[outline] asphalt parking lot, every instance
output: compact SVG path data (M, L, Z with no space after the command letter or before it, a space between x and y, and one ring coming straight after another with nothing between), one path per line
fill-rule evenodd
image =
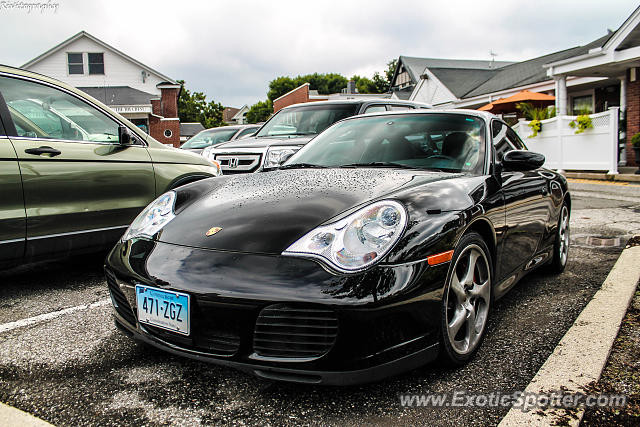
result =
M102 276L102 256L93 256L70 262L33 266L0 273L0 401L22 409L59 426L108 425L292 424L360 425L368 423L438 425L496 425L509 408L405 408L400 406L399 395L458 390L483 393L523 390L608 274L628 238L640 232L640 186L617 186L573 182L572 242L569 265L564 273L558 276L537 272L527 277L495 306L487 338L477 357L467 366L452 371L433 364L376 384L344 388L298 385L265 381L228 369L179 358L136 344L116 330L112 320L106 284Z

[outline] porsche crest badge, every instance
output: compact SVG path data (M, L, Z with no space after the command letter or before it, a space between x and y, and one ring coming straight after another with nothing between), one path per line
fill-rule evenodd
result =
M206 236L211 236L217 233L223 229L220 227L212 227L214 228L210 228L206 233Z

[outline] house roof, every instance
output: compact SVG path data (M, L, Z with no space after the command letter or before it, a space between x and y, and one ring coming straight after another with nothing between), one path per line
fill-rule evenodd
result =
M404 100L409 100L413 91L413 87L407 87L402 89L396 90L393 92L395 96L399 99Z
M172 84L178 84L176 81L165 75L138 61L106 43L95 37L85 31L80 31L80 32L67 39L26 63L20 67L26 69L65 47L75 41L83 37L87 38L120 56L135 64L149 72Z
M232 120L235 120L242 117L242 115L248 111L249 109L248 105L245 104L238 110L232 118Z
M544 64L561 60L586 53L591 49L601 46L608 40L611 35L607 35L595 40L588 44L549 54L525 61L515 63L501 68L491 77L461 97L466 98L490 93L521 86L549 80Z
M226 122L230 122L240 109L239 108L231 107L225 107L223 111L223 121Z
M201 123L197 122L195 123L180 123L180 135L186 137L192 136L203 130L205 130L205 128Z
M490 70L500 68L513 63L514 62L502 61L472 60L454 59L430 58L424 58L404 56L399 56L399 63L403 64L408 72L414 84L418 82L421 76L426 68L460 69L475 70ZM400 67L396 67L396 74L398 69ZM395 80L395 74L393 80Z
M152 99L157 99L158 95L148 93L126 86L108 86L104 87L79 87L79 89L107 105L150 105Z
M485 70L487 69L467 69L445 68L428 68L428 70L436 76L456 97L460 98L494 76L498 71L500 69Z

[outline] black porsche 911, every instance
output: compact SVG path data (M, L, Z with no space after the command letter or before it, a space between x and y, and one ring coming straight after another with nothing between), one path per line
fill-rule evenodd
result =
M137 340L179 355L238 368L264 378L308 383L349 384L373 381L424 365L438 357L450 366L466 363L477 351L484 337L493 301L506 293L522 276L543 264L560 273L567 264L571 199L564 176L543 168L544 156L529 151L515 133L499 118L479 111L419 111L373 114L346 119L328 128L277 169L257 174L226 176L196 182L163 194L140 214L107 258L105 269L118 328Z

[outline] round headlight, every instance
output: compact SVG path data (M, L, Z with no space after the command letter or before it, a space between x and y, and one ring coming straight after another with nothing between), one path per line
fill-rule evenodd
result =
M284 251L282 255L316 258L328 264L331 268L340 272L357 272L368 268L381 260L392 248L402 235L407 223L407 216L405 208L398 201L388 200L371 204L334 223L318 227L301 238Z
M176 194L173 190L165 193L149 204L134 220L125 233L122 239L123 241L138 237L144 237L151 238L175 217L174 209Z

